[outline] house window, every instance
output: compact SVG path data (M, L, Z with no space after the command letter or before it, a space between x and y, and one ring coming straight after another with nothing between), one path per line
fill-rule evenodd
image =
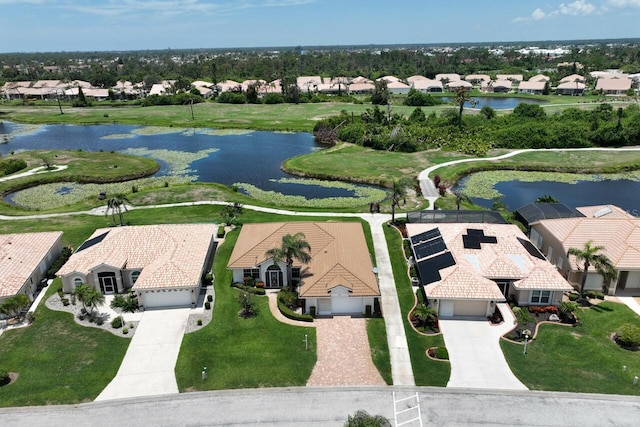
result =
M553 247L551 246L549 246L547 252L547 257L546 257L549 262L552 262L553 251Z
M531 303L534 304L549 304L550 299L551 295L551 291L547 290L533 290L531 296Z
M563 257L561 256L559 256L556 261L556 266L558 269L562 269L563 263Z
M131 274L131 280L132 284L135 284L138 278L141 273L140 271L133 271Z
M539 249L541 249L543 244L543 239L542 237L535 229L531 229L530 234L530 239L535 246Z
M301 267L292 267L292 278L300 278L301 276Z
M75 288L80 285L84 283L83 282L81 278L75 278L73 281L74 288Z
M260 279L260 269L258 268L252 268L248 269L243 269L243 277L250 277L254 279Z

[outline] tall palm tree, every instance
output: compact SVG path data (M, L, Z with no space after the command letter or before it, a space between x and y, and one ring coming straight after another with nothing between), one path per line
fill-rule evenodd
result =
M301 231L293 235L289 234L284 235L280 246L269 249L264 254L273 260L274 265L276 265L281 261L285 261L287 266L287 283L292 290L295 290L295 286L292 282L292 268L294 259L296 259L303 264L308 264L312 258L310 254L311 248L309 244L305 239L305 236Z
M581 280L580 293L580 298L584 299L584 290L587 278L588 269L592 266L596 269L596 272L602 276L605 281L613 280L616 276L616 271L611 261L606 255L599 253L604 248L601 246L594 246L592 240L587 241L582 249L576 248L569 248L567 252L567 256L572 255L576 257L576 262L583 262L583 272Z
M410 179L404 178L393 182L390 196L392 213L392 218L391 222L395 224L395 211L396 207L400 206L406 203L406 199L407 191L411 184Z
M471 201L469 197L461 191L455 191L454 194L456 198L456 210L460 210L460 207L463 202L465 203L469 203Z
M120 193L108 199L107 204L107 208L105 212L105 216L108 216L109 212L111 212L114 223L116 223L115 218L116 213L119 218L120 226L124 225L123 219L123 215L124 211L128 211L127 207L125 203L129 203L128 199L125 194Z

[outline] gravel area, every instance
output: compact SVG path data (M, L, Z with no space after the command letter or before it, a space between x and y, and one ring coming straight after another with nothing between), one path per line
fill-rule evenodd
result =
M123 333L124 327L116 329L112 328L110 323L112 319L109 314L102 313L104 322L101 326L94 322L89 322L87 317L83 320L79 320L78 316L82 307L82 303L77 303L76 305L70 304L66 306L62 303L60 298L57 293L49 297L45 302L46 307L53 310L71 313L76 323L82 326L96 328L105 330L117 336L128 338L132 338L135 332L138 322L127 322L126 327L128 331L127 335ZM66 297L70 299L67 294Z
M185 331L185 333L190 333L198 330L204 327L210 323L212 319L212 314L215 301L215 294L212 286L208 286L207 290L205 295L201 295L202 303L199 298L199 300L196 308L191 311L195 313L190 314ZM208 295L212 295L211 307L210 311L204 308L204 303ZM202 325L197 325L198 319L202 319Z

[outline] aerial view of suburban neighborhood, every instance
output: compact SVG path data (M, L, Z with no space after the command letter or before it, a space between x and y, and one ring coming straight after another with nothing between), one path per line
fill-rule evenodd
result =
M0 426L432 426L637 426L640 418L640 138L640 2L633 0L576 0L571 3L487 1L434 4L346 4L328 0L283 0L27 1L0 1L0 398Z

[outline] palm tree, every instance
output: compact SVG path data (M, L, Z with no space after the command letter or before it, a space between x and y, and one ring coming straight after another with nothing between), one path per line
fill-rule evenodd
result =
M587 241L582 249L576 248L569 248L567 252L567 257L571 255L575 256L577 262L583 262L583 269L580 288L580 295L581 301L584 297L584 290L587 278L588 269L592 266L596 269L596 272L602 276L605 281L610 281L616 277L616 271L611 261L606 255L599 253L604 248L601 246L596 246L592 245L592 240Z
M395 208L406 203L406 197L407 191L411 184L410 179L404 178L397 181L394 181L392 185L391 195L390 196L392 212L392 218L391 222L395 224Z
M454 194L456 198L456 210L460 210L460 207L461 203L465 202L466 203L470 202L470 198L465 194L461 191L455 191Z
M105 302L105 296L97 289L92 287L83 295L83 299L82 301L84 305L90 309L92 315L96 308Z
M296 259L303 264L308 264L312 258L310 254L311 248L309 244L305 239L305 236L301 231L293 235L289 234L284 235L282 238L281 246L268 249L264 254L273 260L274 265L278 265L279 261L285 261L287 266L287 283L290 288L295 291L295 286L292 281L292 268L294 259Z
M120 226L124 226L123 217L123 211L128 211L127 207L125 203L129 203L128 199L125 194L120 193L108 199L107 204L107 208L105 212L105 216L109 216L108 215L111 210L112 218L115 225L115 216L117 212L120 222Z

